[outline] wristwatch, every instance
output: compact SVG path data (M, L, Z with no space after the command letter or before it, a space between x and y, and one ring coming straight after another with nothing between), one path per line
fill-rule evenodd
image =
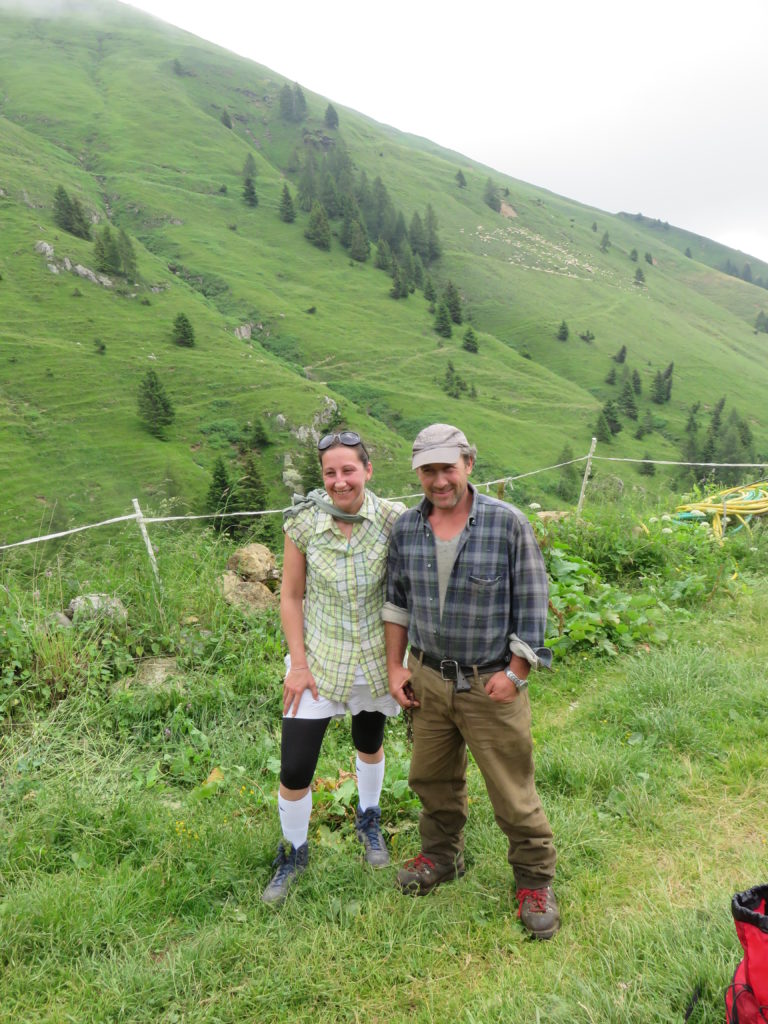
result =
M528 688L528 679L523 680L519 677L508 667L503 671L507 677L515 686L518 693Z

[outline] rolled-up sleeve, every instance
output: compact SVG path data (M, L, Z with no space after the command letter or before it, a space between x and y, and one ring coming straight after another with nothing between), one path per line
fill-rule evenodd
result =
M510 613L510 632L535 651L543 647L546 631L549 594L548 578L545 563L531 526L523 514L519 513L510 523L510 569L512 580L512 599Z

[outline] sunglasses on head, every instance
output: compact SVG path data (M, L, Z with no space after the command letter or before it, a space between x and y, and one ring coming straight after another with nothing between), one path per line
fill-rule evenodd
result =
M317 447L319 451L323 451L327 449L337 441L342 445L350 447L362 446L365 452L365 447L359 434L353 431L346 430L338 433L327 434L318 441Z

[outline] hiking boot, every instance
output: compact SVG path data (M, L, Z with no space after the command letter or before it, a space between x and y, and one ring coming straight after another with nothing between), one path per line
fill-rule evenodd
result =
M464 875L465 869L463 861L459 859L449 864L436 864L430 859L421 853L414 858L407 861L397 873L397 883L403 892L412 895L425 895L442 882L452 881Z
M560 918L558 905L552 886L547 886L535 889L521 888L517 890L518 908L518 915L524 928L528 931L533 938L545 940L553 937L560 928Z
M368 808L363 812L358 805L355 822L357 837L364 847L364 855L366 862L375 868L384 867L389 864L390 859L380 827L381 810L378 806Z
M307 842L296 848L286 841L281 841L273 865L276 870L271 880L263 892L261 898L264 903L273 904L282 902L286 897L288 889L297 876L305 870L308 864L309 854Z

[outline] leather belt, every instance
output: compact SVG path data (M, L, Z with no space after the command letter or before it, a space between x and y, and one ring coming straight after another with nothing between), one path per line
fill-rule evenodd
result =
M509 663L504 661L482 665L460 665L454 659L446 658L436 658L429 655L417 648L411 646L411 653L424 665L438 672L446 679L444 672L446 664L457 666L461 672L474 676L475 670L480 674L489 674L503 670L508 667Z

